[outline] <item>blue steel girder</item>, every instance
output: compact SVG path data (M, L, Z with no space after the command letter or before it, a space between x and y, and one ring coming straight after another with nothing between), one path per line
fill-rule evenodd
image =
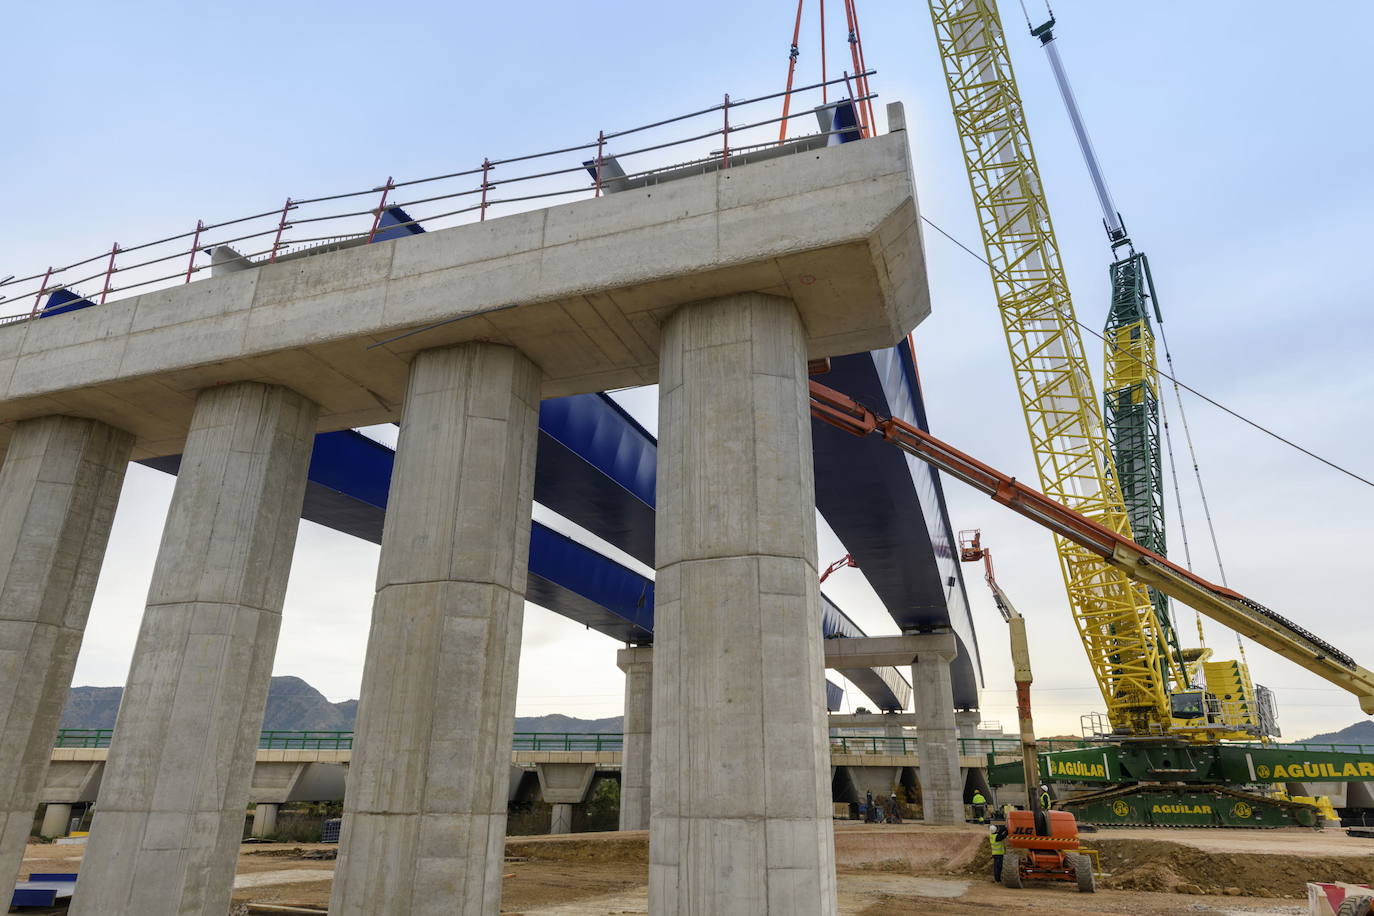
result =
M653 581L544 525L532 522L526 597L533 602L625 643L652 642ZM380 545L394 459L394 450L354 430L317 434L308 473L301 518ZM179 468L181 455L145 460L144 464L174 475ZM536 500L541 495L536 483Z
M654 547L656 463L656 440L609 396L597 394L543 400L540 407L538 455L535 484L536 500L564 517L568 518L646 565L655 566Z
M840 711L843 699L843 687L828 679L826 681L826 701L827 711L832 712Z
M817 506L903 632L951 631L959 644L959 655L952 664L954 702L958 708L978 708L982 677L980 660L955 540L938 474L934 469L877 438L860 439L818 421L812 421ZM896 347L835 358L821 381L882 413L928 429L917 372L907 341Z
M535 521L531 527L526 599L624 643L652 643L654 581ZM393 449L354 430L318 434L313 450L302 513L302 518L380 545L394 455ZM590 472L568 468L593 456L606 473L606 481L617 481L632 469L643 470L644 455L638 446L649 436L635 423L622 426L629 443L616 444L606 424L622 410L604 411L605 395L584 395L542 402L540 417L540 444L536 465L535 499L541 503L568 506L575 502L573 495L550 493L544 489L564 476L587 483ZM905 710L911 687L894 668L880 669L847 669L840 671L881 710ZM822 631L825 638L864 636L864 632L827 599L823 599ZM146 465L175 475L180 465L180 455L142 461ZM579 496L595 506L596 493ZM546 440L553 440L558 447L545 448ZM641 472L639 482L641 493L645 482ZM647 521L652 531L652 506ZM582 401L571 406L559 401ZM579 420L593 428L579 428Z
M877 668L849 668L837 670L867 696L883 711L903 711L910 708L911 688L904 676L894 667ZM825 639L865 637L866 633L836 606L829 598L822 594L822 631Z

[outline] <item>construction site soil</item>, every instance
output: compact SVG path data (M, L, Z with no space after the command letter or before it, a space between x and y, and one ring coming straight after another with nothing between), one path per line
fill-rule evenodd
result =
M847 916L894 916L921 913L954 915L1029 910L1039 914L1282 914L1290 916L1306 913L1305 884L1309 881L1374 882L1374 840L1352 838L1339 831L1283 830L1109 830L1085 835L1085 848L1096 850L1100 862L1099 893L1084 896L1067 884L1036 884L1017 892L992 883L985 828L836 823L835 837L841 913ZM646 831L510 838L507 844L502 913L533 916L622 916L646 913L648 838ZM327 907L336 847L317 844L256 844L242 847L233 897L236 916L269 912L322 912ZM29 845L22 872L79 871L83 846Z

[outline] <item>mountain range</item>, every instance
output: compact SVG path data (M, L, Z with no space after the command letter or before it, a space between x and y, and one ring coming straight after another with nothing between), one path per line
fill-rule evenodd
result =
M1364 744L1374 745L1374 721L1366 719L1334 732L1316 735L1306 741L1312 743L1331 743Z
M263 726L264 730L297 730L352 731L355 725L358 701L352 699L334 703L301 678L289 676L271 678ZM113 728L123 687L71 687L61 722L61 728ZM581 734L622 732L623 717L583 719L557 714L530 717L517 717L515 727L516 732L571 733ZM1315 735L1306 741L1313 743L1374 744L1374 721L1366 719L1334 732Z
M352 731L355 725L358 701L352 699L334 703L305 681L292 675L271 678L263 725L264 730L297 730ZM61 728L94 729L113 729L123 687L70 687L68 700L61 719ZM515 732L620 733L624 718L583 719L553 714L533 717L516 717Z

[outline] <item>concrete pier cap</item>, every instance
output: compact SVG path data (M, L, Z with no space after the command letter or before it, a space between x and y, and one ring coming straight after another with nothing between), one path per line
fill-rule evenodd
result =
M321 406L317 432L396 421L404 398L408 363L417 351L478 339L515 347L541 367L543 398L656 382L660 323L680 304L757 291L792 301L803 321L808 358L826 357L893 345L930 312L919 220L905 131L889 134L539 210L233 272L57 316L0 327L0 446L7 442L15 420L56 413L98 419L136 435L134 459L181 453L197 391L211 385L250 380L286 386ZM902 125L900 104L888 106L889 124Z

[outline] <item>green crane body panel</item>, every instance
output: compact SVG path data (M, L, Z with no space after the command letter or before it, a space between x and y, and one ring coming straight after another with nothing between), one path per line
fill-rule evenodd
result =
M1303 782L1374 781L1374 746L1350 752L1310 750L1301 746L1273 746L1234 744L1190 744L1186 742L1162 740L1108 744L1039 755L1042 778L1047 783L1072 786L1076 793L1059 798L1055 805L1074 814L1081 822L1099 825L1179 827L1197 826L1263 828L1318 825L1320 814L1313 805L1237 790L1238 786ZM996 764L990 754L987 780L994 786L1023 784L1024 776L1021 762Z
M1312 805L1235 791L1223 786L1132 786L1116 790L1093 793L1065 800L1059 806L1075 815L1080 822L1102 826L1197 827L1244 827L1249 828L1316 827L1320 818L1319 810Z
M1374 781L1374 749L1369 753L1349 753L1312 751L1291 747L1258 747L1221 745L1222 771L1226 781L1237 783L1268 783L1313 781L1330 782Z
M1038 755L1044 782L1092 785L1116 785L1142 782L1241 785L1312 781L1331 782L1374 781L1374 746L1358 752L1315 751L1298 746L1274 746L1227 744L1190 744L1173 740L1105 745ZM989 783L994 786L1022 784L1024 780L1021 762L995 764L990 757L988 771Z

